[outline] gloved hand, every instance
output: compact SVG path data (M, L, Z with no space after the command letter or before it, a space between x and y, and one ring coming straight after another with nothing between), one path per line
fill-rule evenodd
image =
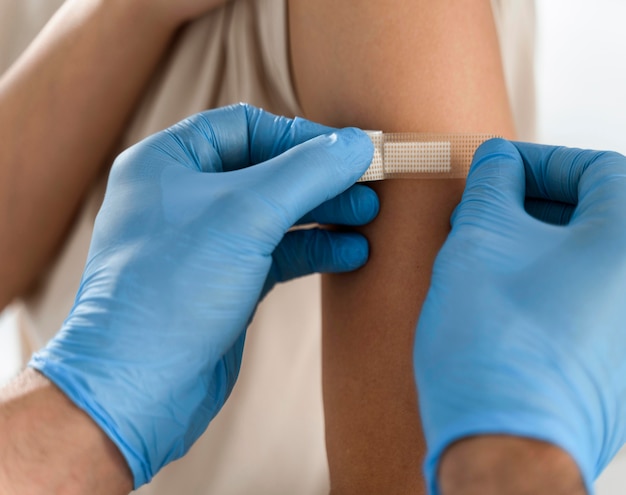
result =
M626 158L617 154L491 140L477 150L462 201L452 216L452 230L435 263L431 286L419 320L414 351L414 362L428 451L425 467L430 493L437 493L436 474L441 455L452 443L464 437L485 434L508 434L548 441L566 450L577 463L590 494L593 481L626 440L626 169ZM535 215L548 215L548 224L528 214L524 208L525 195Z
M145 140L121 154L112 168L104 203L97 217L88 259L74 306L57 336L29 363L49 378L96 421L120 449L132 471L136 488L150 480L163 465L185 454L220 409L235 383L240 366L245 330L261 297L276 283L311 273L349 271L364 264L368 255L367 241L361 235L315 229L286 232L298 221L357 225L371 221L378 211L378 198L369 187L354 184L371 162L373 150L369 137L355 129L334 130L300 119L280 118L243 104L199 114Z

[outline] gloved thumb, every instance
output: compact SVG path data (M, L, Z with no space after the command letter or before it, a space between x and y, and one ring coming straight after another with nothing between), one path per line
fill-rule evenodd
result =
M373 154L373 146L370 139L364 132L354 128L347 128L316 137L294 147L274 158L245 170L252 190L281 211L288 224L284 228L289 228L302 217L316 207L346 190L360 178L371 162Z
M524 212L525 184L525 175L523 162L518 151L511 142L501 139L491 139L480 146L475 153L467 180L466 187L461 202L454 212L451 220L454 227L467 222L473 224L478 220L483 220L494 215L505 213L509 216L511 212Z

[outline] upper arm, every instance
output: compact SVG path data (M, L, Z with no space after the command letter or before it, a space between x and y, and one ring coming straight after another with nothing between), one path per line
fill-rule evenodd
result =
M463 180L414 179L373 182L382 204L377 219L361 230L370 242L370 258L365 267L348 274L324 276L323 286L323 385L327 454L333 495L392 493L424 493L420 474L424 448L413 373L413 341L418 314L430 282L430 271L435 257L448 232L450 214L463 191ZM513 138L514 129L502 72L498 43L489 0L400 0L378 1L289 0L291 62L296 89L305 117L333 126L355 126L392 132L442 132L491 133Z
M289 0L290 37L293 74L300 102L306 117L336 126L354 125L391 132L496 132L511 137L514 132L502 71L498 43L489 0L409 0L377 1Z

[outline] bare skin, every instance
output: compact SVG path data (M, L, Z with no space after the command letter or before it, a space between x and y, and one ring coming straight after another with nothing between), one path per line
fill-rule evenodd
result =
M373 185L381 197L381 215L363 231L370 241L371 255L367 266L355 273L323 278L323 379L326 439L333 495L410 494L426 493L421 474L424 447L412 369L412 349L416 321L429 284L432 263L449 230L449 217L465 186L462 180L390 180ZM291 62L297 91L306 117L334 126L352 125L389 132L451 132L492 133L514 138L514 128L506 93L497 39L489 1L396 0L392 2L320 1L289 0Z
M585 495L586 491L576 463L567 453L553 445L535 440L501 435L468 438L454 444L443 454L439 472L439 484L442 495L534 495Z
M9 386L0 391L0 485L3 495L61 495L121 495L129 493L132 488L132 476L123 457L112 442L86 414L75 406L63 393L44 377L33 370L27 370Z
M55 254L86 192L110 157L111 151L149 79L179 26L188 20L224 2L224 0L157 0L68 0L26 52L0 79L0 132L3 144L0 151L0 309L28 290Z

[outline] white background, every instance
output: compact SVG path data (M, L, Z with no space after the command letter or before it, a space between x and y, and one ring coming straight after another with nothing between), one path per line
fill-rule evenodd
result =
M538 0L538 41L537 64L538 116L538 140L547 143L599 149L613 149L626 154L626 27L626 3L622 0ZM9 325L0 322L0 383L17 370L19 341ZM622 495L626 486L626 455L620 454L598 483L598 495Z
M626 5L623 0L538 0L538 29L537 74L539 139L547 143L561 144L587 148L612 149L626 154Z

